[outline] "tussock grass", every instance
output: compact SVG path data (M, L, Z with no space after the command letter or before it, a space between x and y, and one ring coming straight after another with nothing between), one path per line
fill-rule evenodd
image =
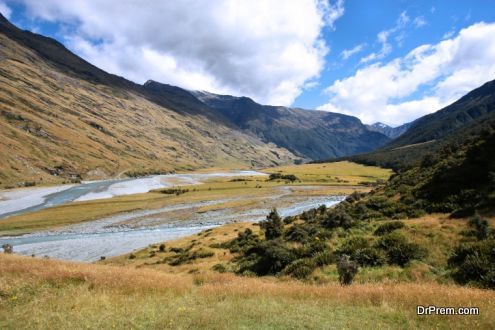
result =
M495 292L450 285L403 283L399 284L359 284L345 287L335 284L312 285L290 280L282 281L272 278L248 278L227 274L173 275L147 269L135 269L124 267L61 262L8 255L0 255L0 327L7 329L40 328L44 329L65 328L77 329L88 328L209 328L213 329L254 328L268 329L307 328L419 328L459 329L468 327L491 328L495 325ZM480 306L480 316L415 316L415 309L418 304L444 306Z

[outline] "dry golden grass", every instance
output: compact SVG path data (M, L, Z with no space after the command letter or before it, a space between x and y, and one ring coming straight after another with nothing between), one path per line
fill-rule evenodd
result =
M45 329L64 328L80 329L85 328L203 328L220 329L243 328L271 329L302 328L381 328L385 329L412 328L463 329L469 327L489 329L495 327L495 292L450 285L426 284L357 284L345 288L337 284L312 285L290 280L283 281L273 278L244 278L229 274L189 275L172 275L148 269L134 269L123 267L61 262L0 254L0 327L7 329L41 328ZM417 304L443 306L476 306L480 308L480 316L415 316Z
M45 168L63 165L66 170L80 174L85 178L104 178L121 175L128 171L155 171L188 170L212 166L231 168L291 163L296 157L285 149L263 143L259 139L235 130L218 121L211 120L200 113L190 115L168 109L150 101L136 92L89 82L62 71L40 57L36 52L24 47L1 34L0 39L0 106L2 110L0 117L0 187L13 185L25 181L58 183L65 179L58 176L49 175Z

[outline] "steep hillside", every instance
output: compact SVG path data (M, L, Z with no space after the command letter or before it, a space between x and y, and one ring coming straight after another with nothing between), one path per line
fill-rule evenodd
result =
M380 122L378 122L371 125L366 125L366 126L369 130L379 132L392 139L394 139L402 135L403 134L412 126L413 122L407 123L396 127L392 127Z
M380 133L370 131L356 117L321 111L312 111L283 107L260 105L249 98L224 95L218 95L205 92L193 92L197 97L206 104L215 109L237 126L246 131L252 132L266 142L272 142L291 151L295 154L302 157L315 160L319 159L339 157L373 150L386 143L389 139Z
M293 162L296 157L287 150L263 142L254 135L245 134L185 91L178 88L158 88L153 82L141 86L98 69L70 52L59 43L51 39L18 29L0 16L0 138L0 186L13 185L25 182L29 184L116 176L123 173L142 174L211 166L268 166Z
M411 123L411 127L405 133L378 150L369 153L343 158L365 164L388 167L397 170L401 170L415 166L420 165L424 157L437 154L445 148L451 148L471 138L479 136L482 132L490 131L495 124L495 81L491 81L469 93L454 103L437 112L420 118Z
M422 117L416 120L407 132L386 146L387 150L413 144L422 143L434 140L439 140L474 122L490 117L495 118L495 81L491 81L472 91L454 103L434 113Z

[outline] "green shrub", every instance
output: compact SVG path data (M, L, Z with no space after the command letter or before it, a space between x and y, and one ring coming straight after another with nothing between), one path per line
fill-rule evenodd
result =
M288 265L298 258L297 257L296 253L284 242L278 239L264 241L246 251L243 257L239 261L240 267L239 272L242 273L251 272L260 276L267 275L274 275L280 272Z
M426 250L415 243L411 243L407 241L406 237L396 232L392 232L380 238L375 247L384 251L387 257L387 262L390 264L394 264L398 265L402 267L409 263L410 261L415 260L420 260L426 256Z
M284 237L286 240L296 242L304 243L308 241L308 237L309 237L308 233L304 225L298 224L291 226L286 232L285 231Z
M482 219L479 215L476 214L475 216L470 219L468 223L471 228L473 228L472 234L479 240L483 240L488 238L490 234L490 230L488 221L486 219Z
M327 250L319 252L316 253L313 258L314 261L317 266L320 267L334 263L335 263L336 259L334 254L331 249L327 249Z
M269 214L267 217L265 221L260 222L260 226L263 230L265 234L265 239L270 240L275 239L281 236L282 236L284 227L282 220L278 213L276 209L273 209Z
M159 249L160 252L165 252L166 247L165 244L160 244Z
M327 228L336 228L341 227L345 229L347 229L351 227L355 222L353 218L342 208L334 208L336 209L332 209L328 214L327 212L327 217L323 220L322 224Z
M284 270L284 274L290 275L293 277L300 279L305 279L309 277L317 267L316 263L311 259L308 258L304 259L300 259L296 260L287 266Z
M453 278L459 283L464 284L471 282L480 286L488 288L495 289L495 240L491 239L471 243L465 243L458 246L454 251L448 262L450 267L454 268Z
M237 237L234 239L232 241L220 244L218 247L222 248L226 248L230 250L230 252L235 253L246 251L260 242L260 239L258 235L255 235L251 229L247 228L244 232L239 232Z
M219 263L220 264L215 264L212 268L212 270L216 271L220 273L225 273L227 270L225 266L224 265Z
M391 221L393 222L388 222L381 225L375 230L374 234L378 236L381 236L389 233L398 229L400 229L404 227L405 226L403 222L399 221Z

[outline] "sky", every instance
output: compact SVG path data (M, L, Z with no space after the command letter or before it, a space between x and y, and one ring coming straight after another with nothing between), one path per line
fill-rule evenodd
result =
M57 39L72 51L98 67L141 84L150 79L194 90L204 90L216 93L250 97L260 103L332 111L356 116L366 123L382 122L392 126L403 124L448 105L478 86L495 78L495 0L422 1L416 0L178 0L171 1L107 0L0 0L0 12L19 27Z

